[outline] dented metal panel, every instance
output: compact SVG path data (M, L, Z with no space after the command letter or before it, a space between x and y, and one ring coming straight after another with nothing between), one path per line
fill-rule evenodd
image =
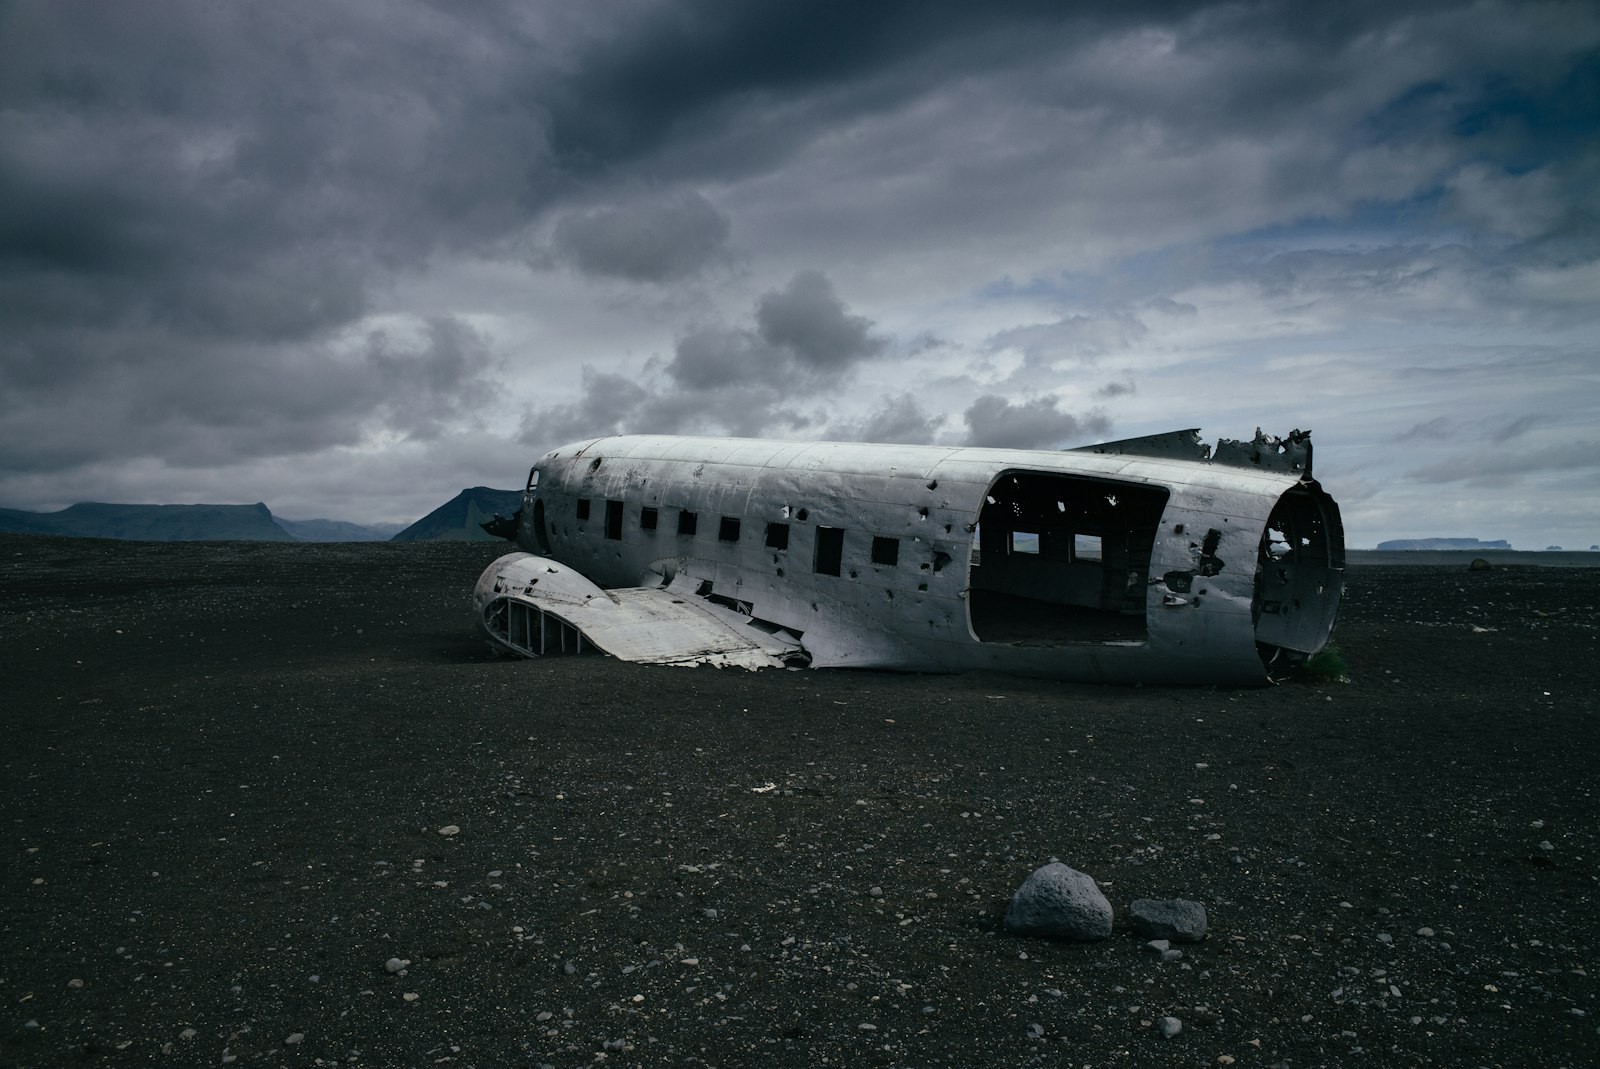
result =
M620 659L657 664L710 664L754 668L781 666L800 652L797 643L757 629L738 627L736 615L726 620L696 598L668 588L640 588L606 591L556 562L530 554L513 553L496 560L484 574L475 592L475 608L489 638L506 651L528 657L583 652L583 641Z
M1332 627L1342 582L1343 542L1336 506L1310 477L1308 434L1218 445L1231 460L1203 459L1197 432L1186 431L1070 452L631 436L597 439L557 449L538 462L539 479L524 495L517 541L586 576L615 603L630 600L629 589L671 589L683 599L768 632L786 632L814 665L853 665L936 671L986 667L1057 677L1125 682L1260 682L1271 665L1316 651ZM623 642L631 660L649 656ZM540 602L538 589L518 596Z

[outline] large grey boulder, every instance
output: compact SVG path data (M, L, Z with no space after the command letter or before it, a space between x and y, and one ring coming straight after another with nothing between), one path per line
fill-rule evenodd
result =
M1163 939L1184 943L1197 943L1204 938L1207 928L1207 915L1204 905L1195 901L1180 899L1161 900L1137 899L1129 906L1129 918L1136 933L1147 939Z
M1079 941L1092 941L1108 938L1112 933L1113 908L1091 876L1058 862L1052 862L1034 871L1014 893L1005 915L1004 927L1015 934Z

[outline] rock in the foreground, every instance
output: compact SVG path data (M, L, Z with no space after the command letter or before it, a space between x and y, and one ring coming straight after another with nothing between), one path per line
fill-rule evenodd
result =
M1080 941L1107 939L1112 933L1113 908L1091 876L1058 862L1052 862L1034 871L1014 893L1005 915L1004 925L1007 930L1017 934Z
M1160 900L1136 899L1129 906L1129 916L1134 930L1142 937L1149 939L1167 939L1175 942L1196 943L1204 938L1207 928L1207 915L1203 903L1181 899Z

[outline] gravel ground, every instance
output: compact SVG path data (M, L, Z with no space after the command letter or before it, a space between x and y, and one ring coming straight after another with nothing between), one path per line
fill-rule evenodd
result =
M1151 1066L1404 1065L1580 1067L1600 1064L1595 695L1600 569L1355 568L1336 637L1350 680L1245 690L1104 688L981 674L945 677L838 671L744 673L631 666L600 657L496 661L470 631L466 595L499 544L149 544L0 536L3 829L0 877L0 1065L540 1065ZM1077 946L1008 936L999 925L1010 892L1052 857L1093 874L1119 911L1110 940ZM1165 962L1122 925L1128 902L1141 896L1198 898L1209 908L1209 938Z

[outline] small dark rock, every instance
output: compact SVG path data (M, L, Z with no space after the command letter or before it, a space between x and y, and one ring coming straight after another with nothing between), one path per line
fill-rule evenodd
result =
M1196 943L1204 938L1207 928L1207 917L1204 905L1195 901L1180 899L1163 900L1137 899L1129 906L1129 916L1135 932L1146 939L1164 939L1182 943Z
M1059 862L1053 862L1034 871L1013 895L1004 918L1005 929L1016 934L1080 941L1104 940L1111 934L1113 914L1111 905L1090 876Z

